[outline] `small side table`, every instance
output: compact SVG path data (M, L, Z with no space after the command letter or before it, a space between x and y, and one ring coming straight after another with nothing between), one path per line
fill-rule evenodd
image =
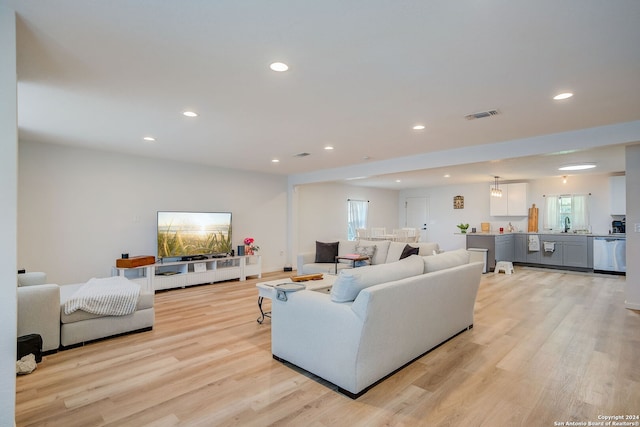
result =
M292 282L290 278L283 278L270 281L262 282L256 284L258 291L258 306L260 313L260 317L256 320L261 325L267 317L271 318L271 312L264 312L262 305L265 298L272 299L276 293L275 286L279 284L288 283ZM299 284L304 284L307 290L314 290L328 288L332 286L336 278L336 276L325 274L321 280L312 280L305 282L296 282Z
M347 254L345 255L341 255L335 257L335 274L337 274L338 267L337 269L337 267L339 260L351 260L352 262L352 266L354 269L356 265L355 265L357 261L366 261L370 259L370 257L365 255L355 254Z

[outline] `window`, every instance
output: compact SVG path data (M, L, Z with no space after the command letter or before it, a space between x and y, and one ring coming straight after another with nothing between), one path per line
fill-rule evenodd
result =
M358 229L367 229L368 207L368 201L347 199L347 204L348 230L347 234L348 240L356 240Z
M546 230L567 232L571 230L574 231L588 231L590 228L588 202L589 200L588 195L560 195L556 196L546 196L545 201L545 215L543 227Z

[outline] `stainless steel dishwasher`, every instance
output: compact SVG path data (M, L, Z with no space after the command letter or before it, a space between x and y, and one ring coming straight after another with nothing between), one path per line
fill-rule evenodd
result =
M626 238L612 236L610 237L594 237L593 250L593 265L594 271L620 273L626 273Z

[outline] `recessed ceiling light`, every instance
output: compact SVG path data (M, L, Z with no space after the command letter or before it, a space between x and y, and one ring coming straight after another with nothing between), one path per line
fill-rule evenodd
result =
M414 127L413 125L413 130L424 130L425 128L425 126L423 125L415 125Z
M147 136L143 138L146 141L148 141L152 142L157 140L155 138L150 136Z
M596 167L596 163L584 163L582 164L578 164L566 165L559 168L558 170L565 171L571 171L582 170L591 169Z
M196 117L199 115L195 112L191 111L184 111L183 114L184 116L189 117Z
M563 93L561 93L553 97L554 100L562 100L567 99L573 96L573 93L567 92Z
M396 179L395 182L398 183L403 182L399 179Z
M334 147L330 145L328 145L323 148L328 151L335 149L334 148Z
M277 72L283 72L288 70L289 68L287 64L280 62L275 62L271 64L270 65L270 69Z
M273 163L279 163L280 161L279 159L275 158L270 161Z
M442 176L445 178L450 178L451 177L450 174L446 174Z

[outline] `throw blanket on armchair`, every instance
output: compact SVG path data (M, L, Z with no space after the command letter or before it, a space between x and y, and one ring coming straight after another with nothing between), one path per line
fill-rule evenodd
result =
M91 313L99 315L108 315L119 316L131 314L135 312L140 290L140 285L123 277L118 276L114 277L97 279L93 278L79 288L65 304L64 308L65 314L70 314L78 310L82 310Z

